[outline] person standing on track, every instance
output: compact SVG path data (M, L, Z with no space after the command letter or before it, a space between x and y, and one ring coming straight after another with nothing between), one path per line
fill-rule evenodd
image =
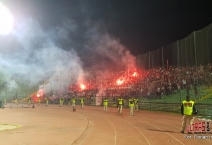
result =
M46 101L46 105L44 106L48 106L48 101L49 101L48 97L44 100Z
M117 101L118 112L121 113L122 113L122 109L124 104L123 101L122 97L121 99L120 97Z
M41 101L40 96L38 99L38 107L40 105Z
M134 114L133 115L134 106L134 102L133 98L130 98L129 101L130 115L133 116Z
M108 100L109 99L105 98L103 100L104 111L107 111L108 104Z
M59 100L60 105L58 106L61 107L63 106L63 101L61 97Z
M7 101L5 97L4 100L4 105L7 105Z
M75 108L75 104L76 100L74 96L71 101L72 101L72 107Z
M29 95L28 100L28 105L32 104L31 103L31 97Z
M182 124L181 133L184 133L185 131L186 126L187 122L188 121L189 121L189 125L192 125L193 123L194 118L193 115L196 115L197 111L195 107L194 101L190 100L190 96L186 96L186 100L182 101L181 108L181 113L183 116L183 120ZM191 134L191 132L188 132L188 134Z
M16 95L14 97L14 101L18 106L19 103L17 95L17 92Z
M62 107L63 105L64 99L62 98L60 98L60 106L58 107Z
M80 99L81 109L83 109L84 105L84 98L82 98Z
M138 113L138 107L139 109L138 102L138 98L135 98L133 99L134 103L134 111L135 109Z
M19 102L19 101L17 97L16 98L16 103L18 106Z
M69 97L67 101L68 101L68 106L70 106L71 102L71 97Z

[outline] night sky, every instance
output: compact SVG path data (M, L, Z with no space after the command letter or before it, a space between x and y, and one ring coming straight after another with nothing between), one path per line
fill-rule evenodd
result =
M134 56L160 48L171 43L184 38L194 31L201 29L212 23L212 0L135 0L0 0L11 12L15 16L24 16L31 17L39 23L43 29L48 30L59 25L65 19L69 19L73 21L77 24L78 30L69 34L72 41L57 40L63 49L68 50L70 47L74 47L79 52L84 53L84 48L87 41L84 34L88 29L88 27L95 27L97 24L101 29L102 33L107 33L120 40L120 43L129 49Z

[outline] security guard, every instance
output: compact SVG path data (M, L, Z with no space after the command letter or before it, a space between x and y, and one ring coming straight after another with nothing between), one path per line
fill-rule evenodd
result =
M75 104L76 100L75 98L72 98L71 102L72 100L72 107L75 108Z
M7 101L5 97L4 100L4 105L7 105Z
M68 100L68 106L70 106L71 102L71 97L69 97Z
M18 98L17 97L15 101L18 106L19 103Z
M60 97L59 102L60 103L59 107L62 107L63 103L63 99L61 98Z
M123 99L122 98L118 98L117 102L118 112L121 113L122 113L122 109L124 104L123 101Z
M49 98L48 100L48 96L45 100L46 101L46 105L44 106L48 106Z
M82 98L80 99L81 109L83 109L84 105L84 98Z
M194 101L190 100L190 96L186 96L186 100L182 101L181 108L181 113L183 116L183 120L182 124L181 133L184 133L186 126L187 120L189 121L189 125L191 125L192 124L194 119L193 115L196 114L197 111L195 107ZM187 132L190 134L191 134L191 132Z
M29 95L28 100L28 105L32 104L31 103L31 97Z
M139 108L138 103L138 98L135 98L133 99L134 103L134 111L135 109L138 113L138 106Z
M133 116L134 114L133 115L134 106L134 102L133 98L130 98L129 101L130 115Z
M108 104L108 100L109 99L105 98L103 100L104 111L107 111Z
M38 107L40 105L41 101L40 96L38 99Z

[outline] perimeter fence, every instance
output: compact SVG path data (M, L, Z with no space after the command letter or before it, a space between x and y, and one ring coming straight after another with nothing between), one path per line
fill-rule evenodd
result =
M210 25L200 30L194 32L189 35L185 38L172 43L172 44L163 47L156 50L145 53L137 56L137 65L138 69L142 69L149 70L157 68L167 69L171 66L178 68L184 68L193 67L197 73L200 66L206 66L211 65L212 61L212 23ZM187 96L186 90L182 90L174 94L163 97L159 99L155 96L151 96L150 98L145 98L141 97L141 103L140 108L155 110L176 112L180 113L180 109L181 101L185 99L186 94ZM198 109L200 115L212 116L212 92L211 83L210 81L207 87L206 84L198 84L198 94L195 94L194 88L191 88L190 95L195 102ZM210 77L212 74L209 69Z
M145 53L137 56L137 64L138 68L149 69L161 67L159 68L165 68L171 65L176 67L197 66L202 65L206 66L207 64L212 62L212 24L210 24L210 25L200 30L196 31L195 31L185 38L181 40L179 40L169 45L163 47L156 50Z

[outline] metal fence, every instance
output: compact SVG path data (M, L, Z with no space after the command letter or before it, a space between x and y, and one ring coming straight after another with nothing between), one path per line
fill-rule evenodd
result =
M206 66L212 62L212 23L210 25L200 30L194 32L189 35L185 38L172 43L172 44L165 46L156 50L145 53L137 56L137 65L138 69L142 69L149 70L155 68L161 68L165 69L170 66L177 67L197 67L201 65ZM142 104L141 102L140 108L154 110L163 111L180 112L180 107L182 99L185 99L185 94L179 94L175 96L174 95L170 96L172 99L170 100L168 96L159 100L154 98L150 99L142 99ZM198 86L199 93L196 97L193 93L191 95L195 101L200 115L208 116L206 115L212 116L212 106L211 108L212 100L212 89L208 89L208 91L203 91L202 86Z
M212 24L210 24L210 25L198 31L195 31L185 38L181 40L179 40L171 44L158 49L153 51L142 54L137 56L137 64L138 68L148 69L162 67L160 68L165 68L168 66L179 66L177 67L184 66L199 66L200 64L206 66L207 64L212 62Z

